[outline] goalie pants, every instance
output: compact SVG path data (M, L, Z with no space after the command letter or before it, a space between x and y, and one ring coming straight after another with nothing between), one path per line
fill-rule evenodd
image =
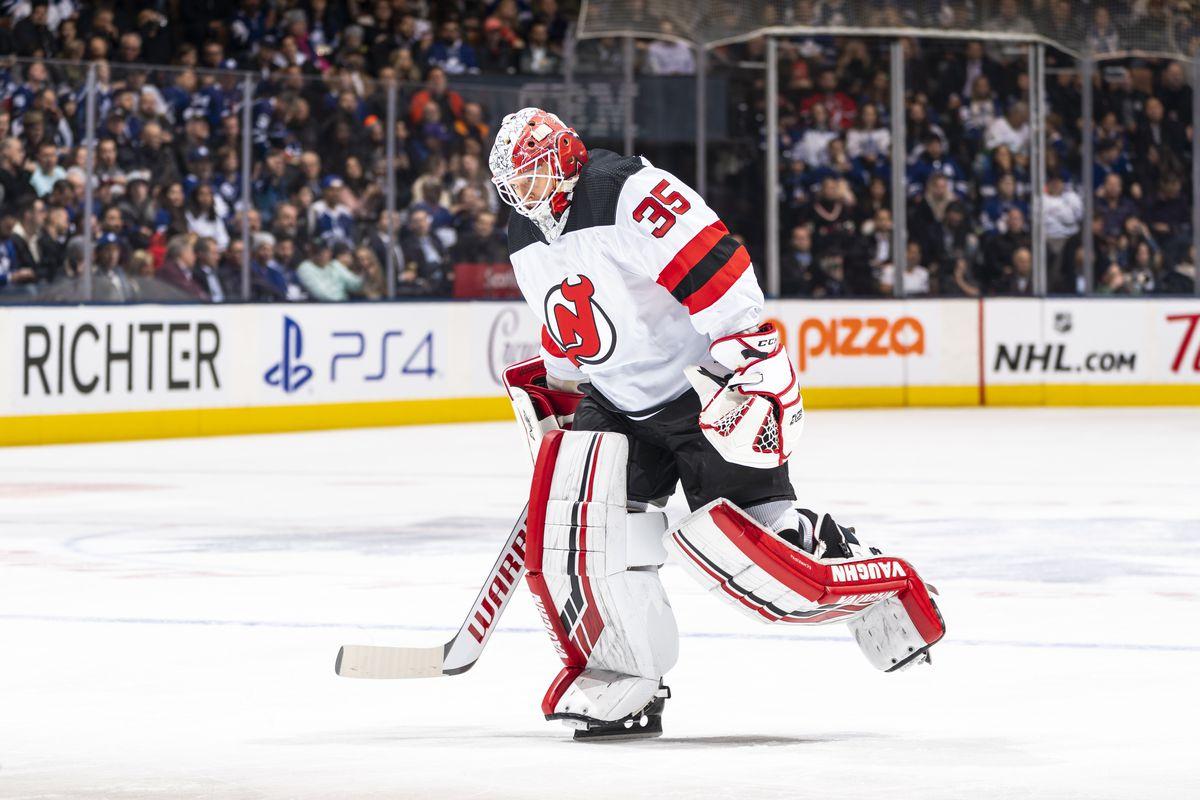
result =
M635 419L622 413L592 387L586 386L587 396L580 402L574 417L573 430L615 432L625 434L629 441L627 492L629 500L645 503L672 495L677 481L681 484L690 509L694 510L722 496L742 508L773 501L795 499L786 464L773 469L760 469L733 464L725 460L706 439L699 429L700 400L694 391L689 390L647 418Z

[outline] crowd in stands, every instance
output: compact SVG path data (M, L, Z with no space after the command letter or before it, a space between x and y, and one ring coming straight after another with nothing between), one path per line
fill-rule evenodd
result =
M283 301L450 295L456 264L505 262L505 212L488 178L486 159L495 122L508 108L487 108L463 88L468 76L553 76L561 73L576 8L562 10L556 0L428 2L421 0L217 0L199 4L0 0L0 299L76 299L86 253L84 196L91 180L93 297L100 300L170 299ZM904 285L908 294L967 295L1032 292L1029 90L1024 50L991 43L923 42L905 40L907 63L905 198L908 236ZM889 86L885 42L855 38L814 37L780 44L784 296L888 295L895 283L891 212ZM1095 284L1102 293L1191 292L1196 254L1190 251L1190 131L1192 90L1178 62L1129 60L1102 67L1095 80ZM1069 59L1048 78L1047 178L1043 209L1051 292L1076 293L1083 287L1079 80ZM693 50L675 39L638 43L638 71L659 75L693 74ZM582 71L620 72L619 40L582 41L573 53ZM97 140L90 174L85 143L87 64L95 64ZM818 15L822 24L844 24L845 0L797 3L795 13ZM1121 33L1099 6L1093 23L1097 53L1119 50ZM245 84L250 83L250 161L242 161ZM1012 0L1001 0L997 25L1020 29ZM387 212L388 143L394 146L394 215ZM399 85L397 122L387 130L388 86ZM714 51L712 65L742 61L734 45ZM242 264L249 253L249 288L244 292Z
M6 0L0 20L0 297L76 298L85 256L84 201L88 181L86 137L86 63L96 63L96 145L92 171L93 297L113 301L178 297L211 300L338 300L387 296L388 259L395 259L396 295L449 295L456 263L506 261L503 212L485 166L495 115L511 109L484 109L451 86L462 75L542 75L558 73L569 20L553 0L501 0L485 3L433 3L409 1L231 0L201 4ZM245 75L252 75L251 158L242 163ZM387 137L394 137L395 217L387 215ZM399 85L395 128L386 131L389 83ZM250 251L249 296L242 292L242 259ZM249 168L248 197L241 180Z
M981 43L920 42L905 39L906 69L904 194L908 235L903 283L906 294L942 296L1033 293L1028 62L1024 48ZM1095 292L1115 294L1192 293L1195 275L1191 209L1191 129L1193 93L1180 62L1132 59L1099 68L1094 87L1094 217L1085 221L1082 174L1081 79L1072 64L1047 74L1046 177L1042 206L1049 292L1071 294L1085 291L1083 225L1092 224L1095 253ZM782 219L789 236L783 247L782 295L831 296L891 295L896 280L892 236L890 95L887 51L864 40L820 37L781 44ZM1097 23L1108 20L1101 7Z

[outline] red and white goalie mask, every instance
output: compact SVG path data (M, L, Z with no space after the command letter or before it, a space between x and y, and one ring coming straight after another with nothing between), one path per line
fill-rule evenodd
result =
M506 116L501 125L489 157L492 180L502 200L520 214L534 221L549 239L556 238L565 223L570 194L579 178L580 171L587 160L587 151L575 131L564 124L555 114L536 108L528 107Z

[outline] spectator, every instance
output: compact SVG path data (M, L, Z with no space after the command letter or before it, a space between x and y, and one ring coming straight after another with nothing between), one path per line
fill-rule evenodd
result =
M135 286L122 266L124 255L124 247L119 237L112 233L104 233L97 241L94 251L94 264L92 282L93 299L102 302L124 303L138 299Z
M334 256L335 252L339 255L349 252L347 246L340 242L335 245L329 244L327 240L319 239L312 244L309 259L300 264L297 270L297 276L301 284L312 299L324 302L339 302L347 300L352 295L361 294L363 287L363 278L350 271L342 260Z
M818 89L807 97L800 105L801 112L811 114L816 105L824 108L831 127L836 130L845 131L853 126L857 113L857 104L850 96L838 89L837 74L833 69L822 69L818 79Z
M364 279L361 293L364 298L370 300L377 300L383 297L386 292L385 276L381 264L371 249L365 245L361 245L354 250L352 263L350 267L351 271Z
M227 267L223 270L220 261L220 251L214 240L208 237L199 237L193 245L194 257L194 265L192 271L192 279L207 295L213 303L223 303L240 297L240 274L230 272Z
M478 58L481 71L486 74L512 74L517 70L512 46L504 35L502 23L494 17L486 20L483 26L484 36L483 46Z
M989 150L994 150L998 147L1005 146L1014 154L1023 155L1027 153L1030 134L1028 119L1028 106L1021 101L1013 104L1004 116L996 118L987 129L985 137L985 147Z
M824 166L827 162L829 143L839 136L839 132L832 127L827 109L824 105L814 104L809 111L810 121L791 153L791 159L802 161L809 166Z
M545 23L537 22L530 27L528 41L518 57L518 65L520 73L535 75L549 75L559 71L559 57L549 39L548 30Z
M1001 291L1012 291L1006 288L1010 282L1007 278L1011 275L1015 251L1022 248L1029 249L1031 245L1031 239L1027 226L1025 216L1020 209L1014 207L1009 210L1005 220L1003 232L991 236L984 244L983 262L984 268L981 278L985 288L994 288Z
M890 131L880 124L877 108L869 103L861 108L857 123L846 135L846 150L851 159L869 159L880 162L887 161L890 156L891 138Z
M474 49L462 40L460 24L454 19L445 19L439 29L439 35L428 50L425 57L428 64L443 69L448 75L458 75L466 73L476 73L480 71Z
M259 233L254 238L251 265L251 299L256 302L264 302L287 301L293 299L288 274L274 257L276 244L274 237L268 233ZM237 269L240 276L240 265L230 264L228 270Z
M1101 277L1096 292L1101 295L1124 295L1133 294L1134 290L1125 273L1117 263L1111 261L1100 273Z
M230 243L230 237L223 221L217 212L213 190L210 185L203 183L197 186L188 205L185 214L189 231L197 235L212 238L220 249L226 249Z
M695 67L694 48L677 39L656 39L646 47L646 72L652 75L695 75ZM670 21L664 19L661 24L661 30L664 36L674 36L674 28Z
M186 197L182 184L178 182L173 182L162 188L154 221L154 230L160 235L171 236L187 232L189 228L189 222L187 214Z
M133 245L138 248L148 247L154 234L158 210L151 194L149 184L145 178L137 177L129 182L117 208L121 215L126 229Z
M44 284L52 284L65 275L65 268L67 243L70 235L70 221L66 209L61 206L50 206L47 211L46 220L38 239L38 251L40 255L40 262L36 271L40 282Z
M47 142L39 146L37 153L37 165L30 177L30 183L33 190L39 198L43 198L50 193L55 183L66 178L66 170L58 162L58 153L57 148L53 143Z
M427 211L417 209L410 213L407 235L401 241L401 249L407 259L400 277L400 283L407 293L447 296L450 292L452 276L445 247L439 238L433 234L432 221Z
M1188 249L1188 254L1186 258L1177 262L1173 268L1166 271L1159 289L1160 293L1175 295L1189 295L1194 294L1195 289L1197 249L1193 246Z
M16 54L20 56L49 56L55 52L55 37L48 24L48 0L32 0L29 5L30 9L29 15L20 20L13 26L12 33Z
M919 296L931 294L931 274L929 269L922 264L923 254L920 244L914 241L909 241L906 247L906 256L907 262L904 270L903 289L905 294L909 296ZM881 271L881 284L884 294L891 294L894 268L890 266Z
M46 210L44 202L36 197L26 196L18 203L16 221L11 230L10 238L15 256L15 267L19 270L31 270L36 276L42 265L42 261L39 246L42 229L46 219Z
M812 231L807 225L797 225L792 230L788 248L782 260L781 277L781 296L813 296L819 283L816 273L816 265L812 245Z
M855 199L845 182L830 176L822 181L820 190L811 207L809 221L813 228L814 248L820 256L833 251L845 251L855 231L854 214L853 207Z
M18 138L9 137L0 142L0 213L13 212L24 197L35 193L29 181L29 177L24 168L25 154L24 146Z
M165 259L157 274L158 279L178 289L192 299L207 303L211 298L207 291L195 280L193 270L197 263L196 256L191 239L186 236L180 235L172 238L167 244Z
M1101 235L1115 238L1123 230L1126 219L1134 215L1137 210L1136 205L1124 195L1121 179L1116 173L1110 173L1105 178L1097 194L1096 212L1102 219Z
M456 120L462 117L464 103L462 97L456 92L449 89L445 71L439 67L434 66L427 71L425 87L414 94L410 103L410 122L414 125L420 125L423 121L427 105L432 102L440 109L442 120Z
M1172 174L1163 177L1156 192L1146 202L1146 221L1155 236L1167 241L1186 237L1191 224L1190 215L1191 211L1182 193L1182 183L1177 175Z
M1183 123L1165 118L1165 109L1162 101L1155 97L1150 97L1144 104L1144 115L1138 122L1132 141L1133 150L1144 157L1153 150L1161 152L1183 153L1186 149L1187 137Z
M0 214L0 297L31 297L36 291L37 274L33 268L18 266L12 232L17 219L9 213Z
M953 263L950 280L943 282L942 294L948 296L980 297L981 290L970 263L966 258L956 258Z
M956 266L961 262L965 264L968 272L973 275L974 269L981 256L980 240L972 230L966 208L961 202L953 202L947 208L943 219L929 238L930 248L925 257L931 269L936 273L938 280L931 288L934 294L953 290L956 279L954 274Z
M931 132L925 138L923 151L908 168L908 190L910 195L919 195L933 174L939 174L945 177L954 194L961 198L966 196L967 190L966 174L953 157L944 154L942 139Z
M329 175L322 180L322 196L309 209L309 229L313 235L326 239L332 243L339 242L345 243L353 240L354 228L353 215L342 200L345 187L344 181L338 175Z
M505 263L508 258L506 243L497 229L495 214L485 210L474 216L468 229L459 236L452 250L453 261L457 263L485 263L498 264Z
M1047 270L1052 275L1058 274L1062 268L1061 256L1067 240L1078 232L1083 218L1083 206L1081 198L1073 189L1066 187L1061 175L1051 173L1047 180L1043 202L1043 221L1048 252Z
M1005 173L1000 176L997 182L994 195L985 200L980 219L981 227L985 233L997 232L1003 232L1006 217L1009 210L1015 208L1019 210L1027 217L1029 212L1028 204L1024 201L1017 198L1017 186L1015 176L1011 173Z
M1033 286L1032 275L1032 254L1030 248L1022 246L1013 250L1008 264L1003 268L999 293L1013 295L1031 295Z
M403 254L400 250L398 242L393 245L392 231L400 231L399 214L391 214L385 210L381 215L376 225L372 226L369 233L362 244L370 248L386 274L389 268L389 258L394 258L397 269L403 269L406 262Z

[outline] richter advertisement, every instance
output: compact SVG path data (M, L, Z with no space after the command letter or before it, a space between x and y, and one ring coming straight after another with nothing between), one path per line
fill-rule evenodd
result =
M375 304L222 306L166 305L7 308L0 312L0 417L190 409L225 409L460 398L502 398L502 368L539 352L539 323L520 301ZM1022 390L1053 386L1087 388L1087 402L1189 402L1200 383L1200 302L1190 299L1063 299L1002 298L985 300L770 301L765 314L779 325L803 386L823 405L978 402L981 386L999 390L988 402L1071 402L1081 396L1055 398ZM1103 394L1104 386L1124 394Z

